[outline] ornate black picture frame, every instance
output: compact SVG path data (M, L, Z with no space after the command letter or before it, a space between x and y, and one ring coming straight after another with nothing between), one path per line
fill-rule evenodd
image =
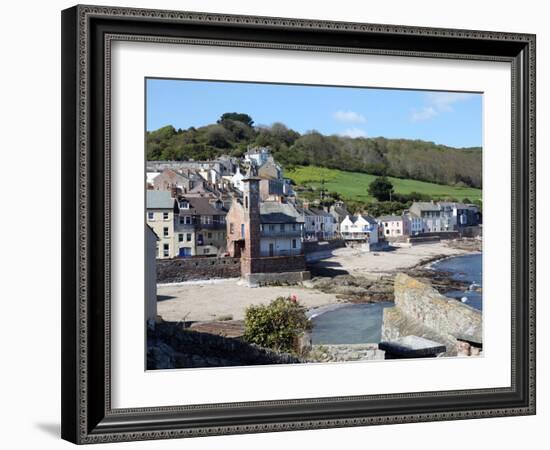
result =
M79 444L90 443L353 426L535 414L535 35L525 34L289 19L89 6L76 6L62 12L62 415L62 438ZM110 301L110 44L117 40L137 40L162 43L190 42L199 45L217 45L329 52L337 52L510 62L512 69L512 287L512 386L503 388L269 401L205 405L117 409L111 408Z

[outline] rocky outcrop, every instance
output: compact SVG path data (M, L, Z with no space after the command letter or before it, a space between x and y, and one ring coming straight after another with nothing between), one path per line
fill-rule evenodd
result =
M428 283L422 282L405 274L400 273L396 275L394 283L394 294L395 308L385 308L382 329L382 341L394 341L402 337L413 335L439 342L445 345L447 349L445 356L453 356L459 354L463 341L478 343L482 343L482 317L481 312L458 301L442 295Z

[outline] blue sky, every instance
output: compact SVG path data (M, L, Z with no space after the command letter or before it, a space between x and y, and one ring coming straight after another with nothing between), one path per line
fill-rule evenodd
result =
M354 88L250 83L179 80L147 79L147 130L154 130L166 125L184 129L214 123L224 112L240 112L249 114L257 125L268 125L279 121L302 134L312 129L328 135L334 135L420 139L456 147L482 146L482 94L364 88Z

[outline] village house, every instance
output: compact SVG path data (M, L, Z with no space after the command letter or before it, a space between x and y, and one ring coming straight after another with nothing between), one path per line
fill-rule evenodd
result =
M458 231L464 227L477 226L480 222L480 216L478 208L474 205L466 205L462 203L452 202L414 202L411 206L409 211L413 214L421 218L423 222L423 232L434 233L432 232Z
M403 216L392 215L390 216L382 216L377 219L378 224L381 229L383 234L385 238L393 238L398 237L409 236L411 232L410 229L410 222L407 217Z
M359 214L356 216L346 216L339 226L340 234L345 241L352 241L364 242L370 244L378 244L378 223L372 216Z
M306 240L327 240L335 238L335 231L336 225L334 222L334 217L328 212L322 209L309 207L310 206L305 202L303 208L298 209L304 221L304 231L303 235Z
M403 211L403 216L407 219L409 223L410 235L413 236L418 235L416 234L422 233L423 227L423 222L421 218L407 210Z
M227 248L229 256L241 258L241 276L249 281L270 273L280 274L280 279L284 279L283 274L290 274L302 280L305 275L305 259L301 240L302 220L298 212L292 204L275 201L260 202L260 194L259 179L252 168L243 180L244 186L243 199L235 198L226 217L227 231Z
M236 158L227 155L223 155L214 160L206 161L147 161L147 172L161 172L166 169L170 169L175 171L194 170L192 171L201 170L206 170L213 169L222 176L231 175L235 172L236 164Z
M179 257L200 256L218 256L223 255L226 251L226 223L225 219L227 212L223 202L219 199L213 200L209 198L199 197L179 197L178 202L179 210L175 227L175 231Z
M334 219L338 229L343 220L347 217L352 215L346 208L344 202L340 201L336 201L333 205L331 205L328 212L332 215Z
M262 165L266 163L271 155L269 148L265 147L257 147L249 146L244 156L244 161L249 165L253 164L257 167L261 167Z
M153 179L153 190L170 191L174 193L186 195L199 195L211 192L208 186L208 182L196 172L191 170L181 171L177 172L171 169L165 169Z
M170 191L164 191L148 190L146 193L146 222L152 229L158 238L158 245L157 258L161 259L172 258L178 256L179 248L175 239L174 230L175 218L179 213L179 209L178 202L171 195Z

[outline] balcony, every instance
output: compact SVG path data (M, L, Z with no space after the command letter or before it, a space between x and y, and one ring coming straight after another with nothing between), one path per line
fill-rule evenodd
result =
M282 231L277 227L273 230L269 230L268 228L264 228L259 234L263 237L275 237L273 238L280 237L299 237L301 236L301 232L299 229L295 230L286 230Z

